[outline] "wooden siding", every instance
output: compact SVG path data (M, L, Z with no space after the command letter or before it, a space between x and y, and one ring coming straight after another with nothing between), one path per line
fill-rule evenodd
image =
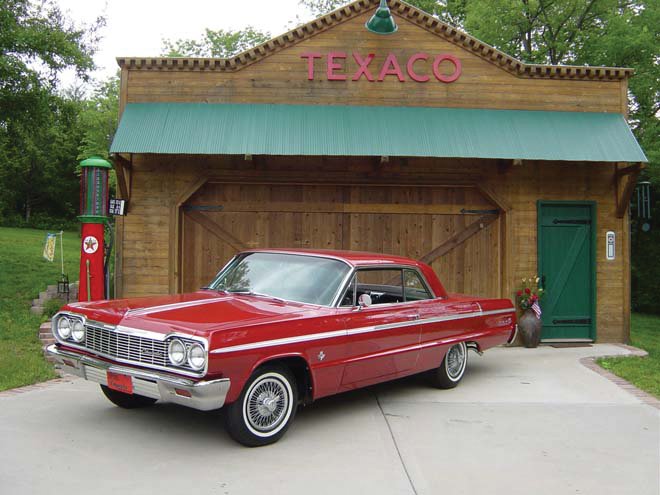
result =
M389 184L401 186L480 184L512 208L501 219L488 227L491 245L496 245L498 236L502 240L500 249L510 254L499 261L511 265L502 284L501 295L512 298L516 281L536 273L536 200L593 200L597 202L597 334L599 342L618 342L627 339L625 305L627 290L625 282L628 265L625 248L625 220L615 217L614 166L605 164L525 163L521 166L501 167L494 161L416 159L398 160L382 165L363 159L272 157L249 162L237 157L151 156L134 156L133 167L133 191L129 213L123 220L119 235L123 240L118 258L118 291L123 297L176 292L175 278L180 275L175 258L179 250L176 217L177 204L190 198L195 201L195 191L212 178L212 182L237 183L326 184L324 202L331 203L339 200L334 194L346 184ZM457 269L459 265L475 271L477 264L489 258L474 252L472 261L445 259L446 265L437 267L449 289L459 290ZM231 253L215 254L209 244L193 261L186 258L185 263L213 263L206 268L209 278ZM605 233L609 230L616 231L618 259L605 261ZM328 247L333 235L309 232L310 247ZM422 241L430 246L439 244L449 234L432 229L433 234ZM351 248L380 250L367 241L351 244ZM367 194L374 187L352 188L353 194ZM497 277L497 266L484 267L488 274L483 276ZM339 223L325 222L329 232L338 232ZM355 235L368 240L367 224ZM428 225L420 225L418 233L429 235ZM371 228L384 237L375 221ZM242 202L252 201L249 196L239 195ZM509 236L504 235L505 221L509 226ZM219 191L207 185L209 191ZM251 194L260 189L252 187ZM324 174L315 173L323 168Z
M625 80L599 80L562 78L550 79L515 75L468 50L424 29L404 18L396 16L400 31L390 36L374 36L363 27L371 12L357 17L234 72L208 71L184 68L147 70L124 69L121 76L128 81L121 88L126 102L279 103L283 104L340 105L431 106L473 108L606 112L620 112L625 95L622 90ZM368 82L364 77L357 82L349 79L358 67L351 55L354 50L363 57L372 52L377 56L369 67L375 78L389 51L396 55L405 75L405 63L412 54L424 51L432 57L440 53L448 53L460 58L463 68L461 77L454 83L446 84L436 81L431 74L430 63L418 62L415 67L418 72L431 75L431 81L424 83L413 82L406 76L406 82L399 82L395 76L386 76L383 82ZM349 81L327 81L326 76L326 55L330 52L345 52L349 57L343 62ZM316 80L307 80L307 61L300 56L309 52L323 53L324 59L315 61Z
M501 268L500 240L497 207L484 198L476 187L299 185L241 183L237 184L208 182L183 205L182 223L181 288L185 292L204 286L223 264L240 250L251 248L309 248L362 250L407 256L417 259L428 258L431 265L441 277L448 290L497 297L500 292ZM484 220L470 230L466 230L485 213L467 213L463 210L494 210L494 214L488 223ZM458 238L463 232L470 232L440 253L433 252L453 238Z

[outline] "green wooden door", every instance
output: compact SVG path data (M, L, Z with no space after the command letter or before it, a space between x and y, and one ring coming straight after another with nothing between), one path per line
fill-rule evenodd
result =
M538 201L538 272L547 293L541 302L543 327L542 339L558 339L562 340L585 339L595 340L595 213L595 202L550 202Z

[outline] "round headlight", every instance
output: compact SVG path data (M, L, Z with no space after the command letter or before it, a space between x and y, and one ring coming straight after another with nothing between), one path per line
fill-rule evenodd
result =
M188 351L188 362L192 369L199 371L205 367L206 361L206 353L203 347L199 344L192 344Z
M186 359L186 350L185 346L182 341L178 339L173 339L170 343L168 347L168 356L171 363L178 366L183 364Z
M85 328L81 320L75 320L74 321L71 327L71 336L75 342L80 343L84 341L85 337Z
M59 317L57 323L57 332L60 338L64 340L69 339L71 335L71 321L66 317Z

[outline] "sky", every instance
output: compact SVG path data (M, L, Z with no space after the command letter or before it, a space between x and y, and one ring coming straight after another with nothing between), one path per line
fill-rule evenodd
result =
M235 30L250 25L260 30L270 32L274 37L294 27L297 16L302 22L310 19L310 13L299 4L298 0L107 0L55 0L73 22L91 24L99 15L105 15L107 24L101 33L102 37L95 59L98 69L92 76L103 80L117 71L116 57L141 56L151 57L161 55L162 39L201 38L205 28ZM60 79L65 86L76 82L73 73L65 73Z

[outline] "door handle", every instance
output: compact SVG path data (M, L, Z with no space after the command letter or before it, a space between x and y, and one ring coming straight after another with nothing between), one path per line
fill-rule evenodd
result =
M420 316L419 314L410 314L412 315L407 315L407 318L410 320L417 320L421 317Z

